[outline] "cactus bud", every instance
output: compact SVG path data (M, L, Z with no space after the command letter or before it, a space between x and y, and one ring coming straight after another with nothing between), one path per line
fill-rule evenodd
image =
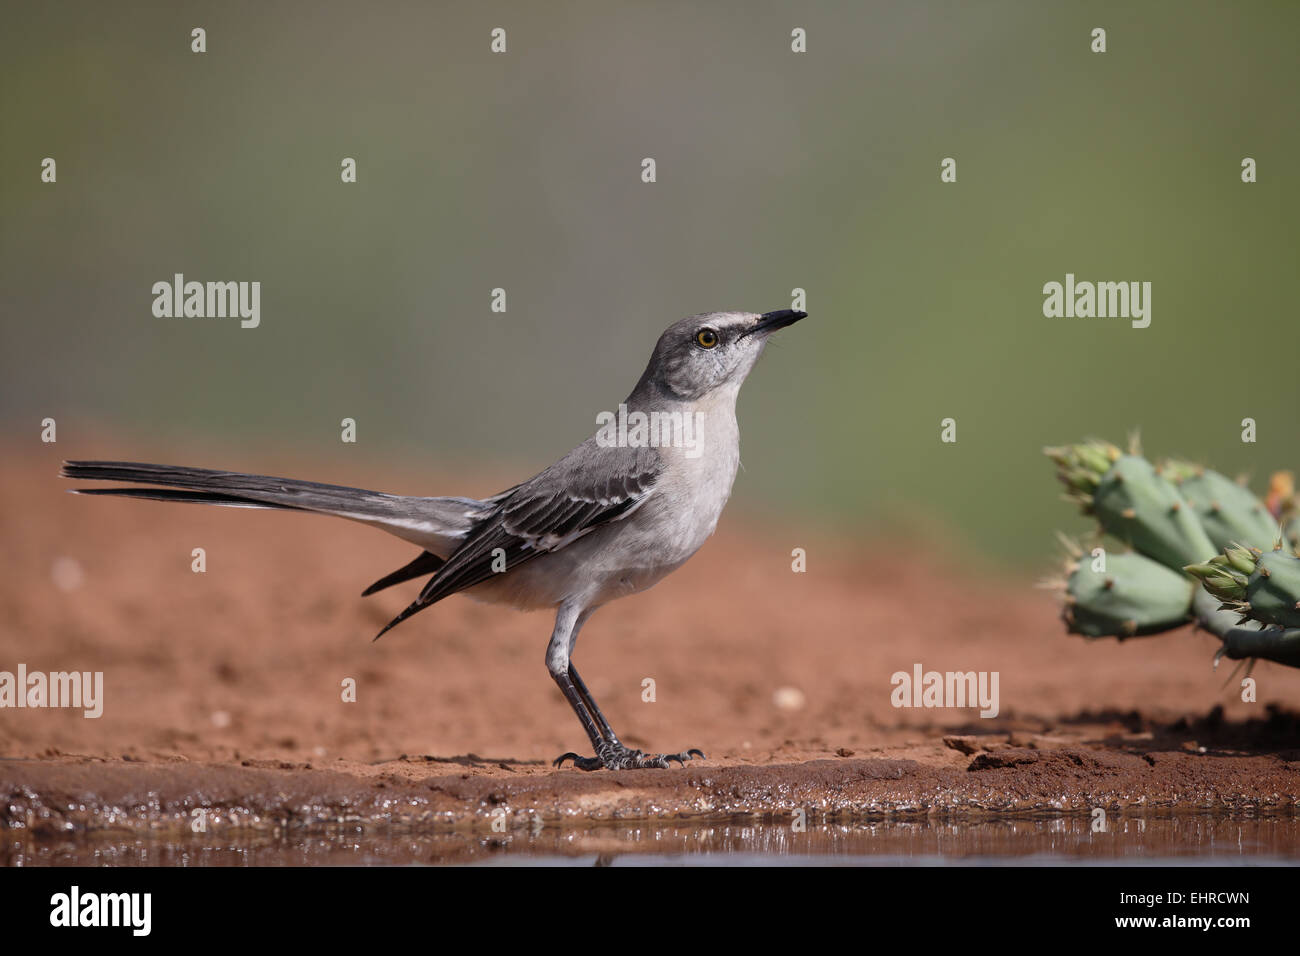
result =
M1185 570L1200 579L1206 590L1223 601L1225 608L1239 612L1243 618L1290 628L1300 628L1300 558L1284 550L1262 552L1234 546L1205 563L1188 566Z

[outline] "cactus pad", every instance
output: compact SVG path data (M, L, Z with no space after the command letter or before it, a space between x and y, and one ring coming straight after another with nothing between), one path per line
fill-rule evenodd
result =
M1186 577L1136 553L1106 554L1104 571L1094 570L1094 560L1084 557L1067 567L1066 598L1063 617L1071 633L1093 637L1116 636L1120 638L1157 633L1181 626L1190 620L1193 583Z
M1160 471L1177 485L1181 494L1193 508L1213 546L1220 550L1234 543L1265 550L1273 548L1280 536L1280 529L1264 504L1249 489L1218 472L1186 462L1163 462Z

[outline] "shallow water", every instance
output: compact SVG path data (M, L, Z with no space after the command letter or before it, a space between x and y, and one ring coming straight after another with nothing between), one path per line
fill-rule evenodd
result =
M1078 815L1003 816L964 821L923 819L866 821L854 824L809 824L804 832L795 832L789 823L719 821L707 823L623 824L574 829L545 828L537 832L494 833L485 826L477 831L396 834L339 829L312 835L237 833L135 835L128 833L37 835L14 829L0 835L0 866L93 865L136 866L423 865L468 864L495 865L949 865L1156 864L1275 865L1300 863L1300 814L1238 816L1197 812L1127 812L1110 818L1106 832L1094 832L1091 818Z

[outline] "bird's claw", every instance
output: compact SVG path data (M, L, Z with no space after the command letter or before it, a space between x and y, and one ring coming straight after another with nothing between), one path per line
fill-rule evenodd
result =
M575 768L586 771L592 771L604 768L614 770L648 768L669 769L672 761L677 761L683 768L686 761L693 758L706 759L705 754L696 747L679 753L665 754L648 754L640 750L632 750L620 744L601 746L596 757L584 757L572 752L567 753L554 760L553 765L558 768L567 760L572 760Z
M605 765L597 758L593 757L585 757L573 752L568 752L553 760L553 766L557 768L561 767L566 760L572 760L575 768L582 770L589 771L600 769Z

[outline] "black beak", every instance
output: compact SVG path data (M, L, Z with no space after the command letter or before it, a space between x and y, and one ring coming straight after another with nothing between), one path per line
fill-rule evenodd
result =
M786 309L763 314L755 325L745 332L744 335L761 334L767 334L791 325L807 316L806 312Z

